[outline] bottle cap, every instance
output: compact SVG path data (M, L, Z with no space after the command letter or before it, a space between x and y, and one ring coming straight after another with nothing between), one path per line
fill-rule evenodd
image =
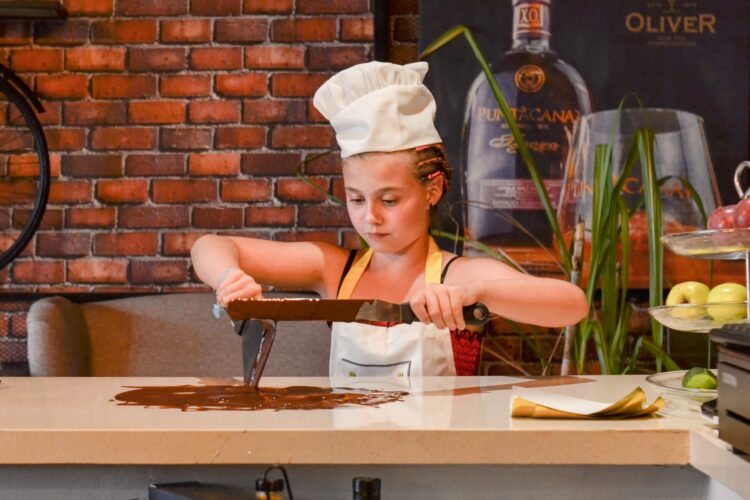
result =
M271 491L271 483L268 479L260 478L256 480L255 485L255 491L258 492L267 492Z
M271 491L276 492L283 492L285 488L283 479L279 478L279 479L274 480L271 486Z

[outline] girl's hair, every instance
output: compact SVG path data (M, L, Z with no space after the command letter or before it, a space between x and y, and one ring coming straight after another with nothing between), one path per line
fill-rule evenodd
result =
M437 176L441 176L443 181L443 187L441 199L446 194L450 187L450 182L452 175L452 168L450 167L444 147L442 143L435 143L416 147L414 150L417 160L416 167L416 176L424 185Z

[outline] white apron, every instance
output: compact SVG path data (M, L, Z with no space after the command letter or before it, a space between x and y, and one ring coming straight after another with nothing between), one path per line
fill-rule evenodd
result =
M329 369L330 377L414 377L445 375L456 375L449 328L439 329L433 324L416 323L382 326L358 323L346 323L334 322L332 326L331 351ZM343 281L337 299L348 299L371 259L372 250L368 249L365 253L360 252ZM439 283L442 269L442 252L430 237L430 247L425 269L425 283Z

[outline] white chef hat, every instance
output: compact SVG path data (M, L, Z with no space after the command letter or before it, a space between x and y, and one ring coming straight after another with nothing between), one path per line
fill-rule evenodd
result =
M342 158L365 152L390 152L430 144L443 142L434 125L436 106L434 98L422 81L429 68L427 62L419 62L403 65L373 61L350 67L332 76L315 92L313 104L331 124L335 130Z

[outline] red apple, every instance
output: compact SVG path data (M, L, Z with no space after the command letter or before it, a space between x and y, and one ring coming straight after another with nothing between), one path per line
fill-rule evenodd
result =
M707 229L730 229L735 227L734 216L736 209L738 205L729 205L718 207L712 211L707 220Z
M733 222L735 228L745 228L750 227L750 198L744 198L737 204L734 211Z

